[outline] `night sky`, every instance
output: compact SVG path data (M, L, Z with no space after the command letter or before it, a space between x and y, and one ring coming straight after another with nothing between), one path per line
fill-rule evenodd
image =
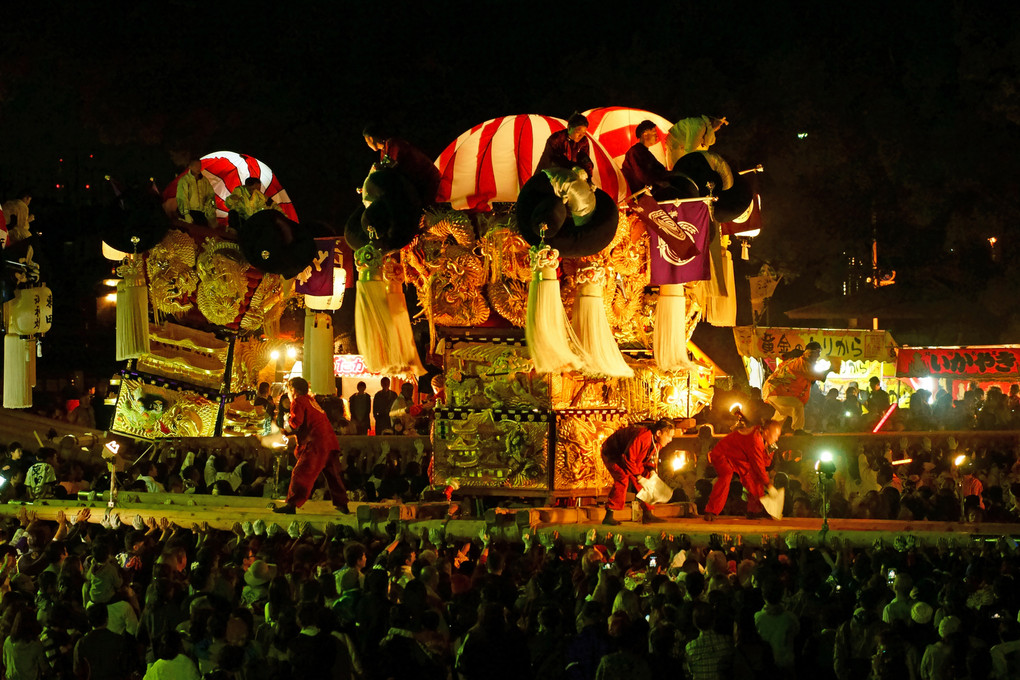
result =
M223 148L253 155L274 168L304 220L320 220L339 229L358 200L355 192L373 159L359 134L366 122L381 121L434 157L464 130L491 117L538 112L566 119L572 111L613 104L647 109L672 120L704 113L729 118L714 149L739 170L761 162L766 228L751 249L752 261L738 272L738 281L767 261L784 274L769 317L773 325L822 325L817 322L791 322L782 311L833 297L852 279L848 257L869 259L872 229L877 234L882 268L897 270L897 284L926 288L935 280L964 295L971 305L946 305L945 317L896 331L914 342L1006 342L1020 338L1020 284L1010 266L1017 251L1017 160L1020 156L1020 8L999 3L987 11L962 2L874 4L796 3L798 9L769 4L688 3L580 5L545 3L196 3L139 3L115 13L109 3L83 2L31 8L5 16L0 58L0 192L5 200L26 185L34 190L35 227L44 232L51 261L78 260L75 280L53 276L55 288L66 283L65 311L85 305L109 266L99 258L96 235L107 196L102 177L153 178L162 186L191 158ZM996 236L997 262L986 239Z

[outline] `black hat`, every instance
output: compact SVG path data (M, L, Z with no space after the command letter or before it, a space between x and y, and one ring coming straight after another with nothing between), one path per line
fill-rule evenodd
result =
M370 202L368 207L359 207L346 223L345 238L351 248L355 250L371 242L383 253L400 249L407 245L418 235L423 207L419 194L409 179L396 168L385 168L373 172L365 181L364 196Z
M143 253L161 242L169 230L170 222L163 209L161 198L150 183L141 183L130 185L122 185L115 181L111 181L109 186L113 189L114 199L107 209L104 224L101 230L101 240L118 251L129 253Z
M312 263L316 256L316 248L315 243L308 229L301 224L293 221L275 210L262 210L254 214L244 222L239 234L239 242L241 249L249 263L263 272L279 274L287 278L294 277Z

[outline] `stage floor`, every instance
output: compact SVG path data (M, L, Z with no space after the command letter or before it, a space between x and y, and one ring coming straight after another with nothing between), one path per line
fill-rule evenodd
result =
M300 528L306 522L313 533L321 534L329 522L382 536L399 527L418 535L431 528L441 529L450 537L475 539L484 528L496 539L519 540L524 533L557 532L565 541L581 541L592 528L603 538L608 533L623 535L630 545L642 544L646 536L687 536L694 546L708 545L713 535L757 546L765 540L788 539L790 534L807 536L813 546L822 530L821 518L771 520L721 516L709 523L701 517L669 516L681 508L659 505L656 510L666 521L650 525L626 520L618 526L601 525L604 510L595 506L575 508L499 508L486 510L482 516L471 516L470 502L393 504L351 503L351 514L336 513L329 501L310 501L294 515L274 514L270 506L281 502L265 498L129 493L121 495L112 509L104 499L63 501L53 500L0 505L0 515L17 515L22 508L44 520L54 520L60 510L69 516L86 507L91 508L91 522L99 523L107 512L117 513L124 524L131 524L135 516L165 518L184 528L205 524L214 529L230 530L235 522L262 520L268 526L275 523L287 531L295 521ZM960 545L1007 536L1020 537L1020 524L978 524L847 519L830 519L827 536L849 540L853 546L871 546L877 538L890 546L897 536L911 536L933 547L941 538ZM618 514L618 518L629 520L629 511Z

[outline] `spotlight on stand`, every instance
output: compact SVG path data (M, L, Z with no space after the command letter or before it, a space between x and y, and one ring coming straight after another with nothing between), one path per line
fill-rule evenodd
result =
M829 529L827 520L827 516L829 501L827 490L827 484L832 481L836 468L833 454L829 450L824 450L819 453L815 468L818 478L821 497L821 508L823 521L820 533L821 538L823 541Z
M826 450L820 453L816 462L815 469L820 475L824 475L827 479L831 480L833 477L836 470L836 466L833 455L830 451Z
M729 412L737 418L737 426L743 425L747 425L747 420L742 411L742 405L738 402L730 406Z

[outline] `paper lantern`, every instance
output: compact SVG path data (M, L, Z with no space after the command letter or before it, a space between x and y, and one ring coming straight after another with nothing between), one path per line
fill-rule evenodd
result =
M339 309L342 305L346 284L346 271L341 267L336 267L333 269L332 292L330 295L305 295L305 304L307 308L314 310L327 311L331 311Z
M27 288L22 288L15 291L15 296L11 303L9 327L7 332L21 336L32 336L44 334L49 331L52 325L52 293L48 287L44 285Z

